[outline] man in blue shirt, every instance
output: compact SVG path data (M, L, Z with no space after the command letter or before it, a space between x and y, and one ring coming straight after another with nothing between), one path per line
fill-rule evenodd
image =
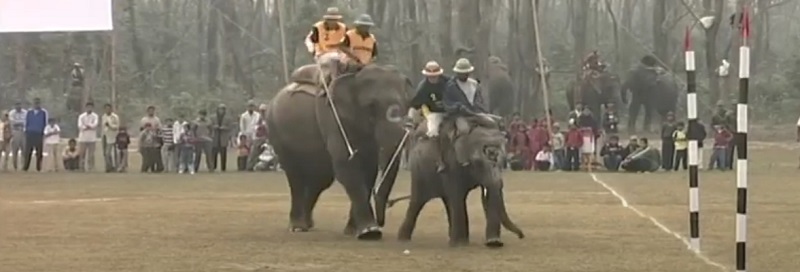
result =
M42 167L43 148L44 130L47 125L48 115L47 111L41 107L41 100L38 98L34 98L33 103L33 107L27 111L25 122L25 149L23 170L28 171L31 161L32 154L35 149L36 153L36 167L37 171L41 171Z

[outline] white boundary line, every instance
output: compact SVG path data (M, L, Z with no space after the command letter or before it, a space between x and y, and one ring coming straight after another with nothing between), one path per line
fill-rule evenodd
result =
M620 201L621 206L626 208L632 211L640 217L648 220L665 233L670 235L684 243L689 251L691 251L694 255L696 257L704 262L708 265L716 267L721 271L725 272L732 271L723 265L712 260L704 254L700 252L692 250L689 240L677 232L671 230L652 216L648 215L629 203L625 198L614 189L603 181L594 173L589 173L593 181L607 190L612 195Z

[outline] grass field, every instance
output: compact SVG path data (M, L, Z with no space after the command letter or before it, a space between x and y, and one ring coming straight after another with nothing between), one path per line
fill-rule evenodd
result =
M324 194L315 212L316 229L308 233L288 233L288 190L282 173L200 173L196 175L154 174L47 173L39 174L0 173L0 271L19 272L62 271L344 271L548 271L648 272L667 271L696 272L723 271L714 264L720 264L732 271L734 252L735 172L703 171L701 175L701 229L703 240L703 256L695 256L680 239L688 232L688 185L686 172L642 174L582 173L507 173L505 187L510 215L528 236L523 241L504 234L506 247L495 251L483 247L483 218L478 195L473 195L470 200L473 245L465 248L448 248L447 228L441 203L432 201L424 210L412 243L397 243L395 236L405 210L405 204L400 204L389 211L389 218L382 242L361 242L342 234L349 203L340 186L336 185ZM800 204L796 150L776 145L761 145L752 147L750 169L749 265L752 271L795 271L800 264L800 213L797 208ZM408 176L404 172L395 188L395 196L408 192Z

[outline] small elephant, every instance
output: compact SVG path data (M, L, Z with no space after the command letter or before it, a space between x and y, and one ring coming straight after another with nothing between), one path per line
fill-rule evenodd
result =
M619 78L616 74L609 71L605 71L597 73L587 74L576 86L573 82L565 94L570 110L575 110L575 105L580 103L590 110L594 116L601 116L602 106L610 103L617 104L620 97L620 82Z
M469 243L469 226L466 201L469 192L478 187L482 188L482 202L486 219L486 247L502 247L503 243L500 238L501 225L516 234L521 240L525 235L510 219L507 213L502 190L501 160L503 153L504 138L500 130L495 127L476 126L466 133L456 136L454 142L463 141L463 145L447 144L440 140L425 138L416 140L410 151L411 195L389 200L390 206L401 200L411 199L397 238L402 241L410 240L419 215L424 205L432 199L439 198L443 201L449 222L449 242L451 246L465 245ZM466 146L465 154L468 159L468 164L458 162L453 146ZM437 166L441 161L447 165L443 173L437 170ZM440 149L439 145L448 147Z
M331 186L335 178L343 186L351 202L348 222L344 232L363 240L377 240L382 238L381 228L385 220L385 206L398 170L398 163L391 164L389 169L385 167L404 137L403 119L409 100L410 82L397 69L388 66L368 65L353 71L347 71L332 81L327 92L314 82L315 77L305 81L297 80L284 88L272 99L266 119L269 131L269 139L287 177L291 193L290 230L294 232L308 231L314 226L312 212L322 192ZM379 170L386 171L384 186L376 194L376 215L370 201ZM298 68L296 75L311 74L321 69L314 66ZM352 145L353 155L348 148L348 142Z
M662 68L655 65L655 61L645 57L640 65L629 73L622 87L622 102L628 104L628 129L632 132L636 132L636 123L641 109L644 109L644 123L643 127L644 131L650 131L653 121L654 114L657 114L663 121L668 112L674 112L677 104L680 88L674 77ZM630 92L631 97L629 102L627 93Z
M514 112L515 106L515 95L513 82L510 76L507 66L497 57L492 56L488 58L487 69L488 79L484 84L488 93L489 109L492 113L504 117L508 117Z

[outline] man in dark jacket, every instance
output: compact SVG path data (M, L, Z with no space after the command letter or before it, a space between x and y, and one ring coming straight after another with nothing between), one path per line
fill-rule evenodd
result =
M416 94L411 101L408 116L410 120L416 115L419 110L422 110L422 114L426 120L428 137L437 137L439 133L439 127L443 120L445 112L443 101L444 92L447 84L450 79L443 75L443 71L439 64L435 61L431 61L426 64L422 74L426 76L418 85Z
M212 131L211 154L211 164L212 170L216 170L218 166L221 171L226 171L227 159L227 146L231 135L231 131L234 121L225 115L227 112L225 104L220 104L216 110L216 114L212 122Z
M457 61L453 70L455 77L448 82L444 94L444 101L445 109L449 117L455 119L457 135L465 135L470 129L470 125L467 119L460 117L475 116L474 121L481 126L496 126L496 122L486 115L486 109L481 91L480 86L478 81L469 77L470 73L475 70L468 59L462 58ZM467 148L464 145L464 141L456 141L454 146L456 158L461 165L465 166L469 164L469 160L466 153Z
M699 119L694 123L690 123L690 127L689 132L692 132L687 135L689 140L696 140L698 144L698 152L697 156L698 160L698 167L701 168L703 167L703 153L704 141L707 137L707 132L703 123Z

